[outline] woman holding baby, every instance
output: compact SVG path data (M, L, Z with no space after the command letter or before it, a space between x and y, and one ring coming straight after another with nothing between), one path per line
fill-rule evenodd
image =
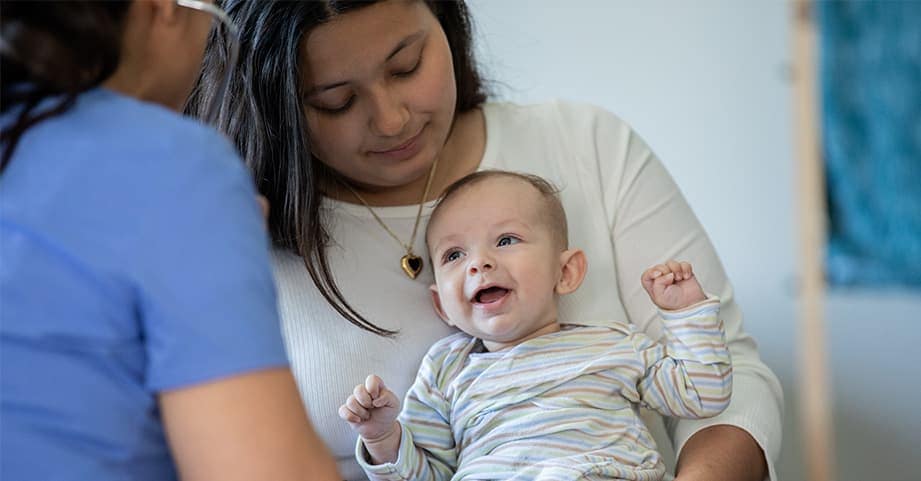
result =
M223 5L241 30L240 62L227 96L221 97L209 87L220 71L219 62L209 58L194 103L202 113L215 102L220 104L219 126L235 142L256 180L258 189L270 202L269 227L275 247L273 257L284 336L292 368L319 434L331 449L346 479L365 479L354 457L356 434L336 415L340 404L369 373L379 374L399 398L407 392L424 353L435 341L455 332L437 318L431 303L432 268L423 236L435 200L449 184L477 170L500 169L539 175L561 188L560 196L569 220L569 243L584 250L591 263L579 290L560 300L560 317L604 322L624 318L654 339L663 334L656 310L638 280L647 268L673 258L690 260L701 283L718 298L734 372L732 401L720 416L698 420L646 418L661 445L670 441L678 453L676 480L761 480L771 475L780 446L781 394L776 376L760 361L754 341L742 328L742 316L716 252L686 201L654 153L624 121L596 107L561 102L526 106L488 101L472 55L469 15L463 2L392 0L377 2L264 2L229 0Z

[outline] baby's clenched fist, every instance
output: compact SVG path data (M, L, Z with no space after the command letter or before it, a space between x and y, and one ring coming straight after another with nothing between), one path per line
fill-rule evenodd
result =
M687 262L682 262L670 260L662 264L656 265L646 270L641 277L642 284L653 302L661 309L670 310L683 309L706 299L705 295L701 286L693 272L692 266Z
M357 385L344 404L340 406L338 412L340 417L349 423L356 432L366 441L373 442L391 435L394 431L399 430L396 421L400 408L400 402L396 395L386 387L381 379L375 375L369 375L363 384Z

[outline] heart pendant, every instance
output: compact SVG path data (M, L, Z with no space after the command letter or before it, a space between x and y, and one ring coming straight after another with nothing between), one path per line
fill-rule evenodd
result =
M421 271L423 267L423 262L422 258L410 253L405 255L401 259L401 266L406 275L411 279L415 279Z

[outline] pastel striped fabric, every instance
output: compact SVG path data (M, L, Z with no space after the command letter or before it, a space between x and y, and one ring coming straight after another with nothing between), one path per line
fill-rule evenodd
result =
M664 338L657 343L628 324L615 323L607 327L564 326L560 332L542 336L501 352L485 352L480 341L460 333L437 342L426 355L400 416L403 429L399 458L395 463L369 466L360 440L355 453L369 477L375 480L662 480L665 468L652 437L638 415L638 406L643 405L669 416L696 418L717 415L730 403L732 365L718 314L719 300L710 299L687 310L662 314L666 326Z

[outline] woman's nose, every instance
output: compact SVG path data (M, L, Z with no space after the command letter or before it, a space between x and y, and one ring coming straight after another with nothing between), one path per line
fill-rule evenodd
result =
M372 110L370 120L370 128L375 135L386 137L397 137L404 133L404 129L410 117L408 109L403 101L393 92L385 86L381 86L372 93Z

